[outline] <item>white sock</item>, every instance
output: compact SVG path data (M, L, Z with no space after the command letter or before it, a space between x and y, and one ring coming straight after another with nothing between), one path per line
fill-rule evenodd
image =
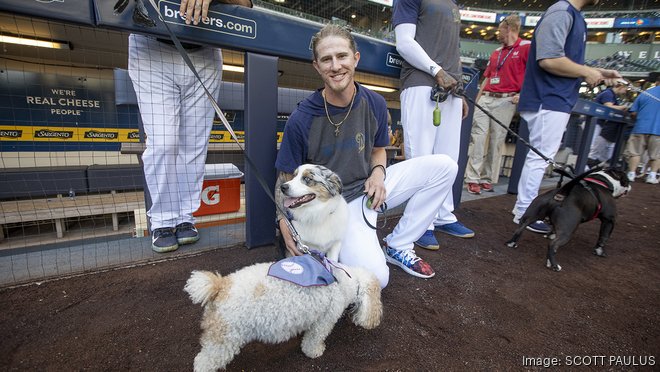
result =
M657 176L657 172L649 172L648 174L648 178L651 179L655 179Z
M627 177L630 179L634 179L636 175L637 174L633 171L630 172L629 171Z

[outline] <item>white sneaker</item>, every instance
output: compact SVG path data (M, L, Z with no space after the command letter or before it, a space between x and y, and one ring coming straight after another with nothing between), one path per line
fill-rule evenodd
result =
M519 224L520 219L522 216L522 214L520 214L516 211L515 206L514 209L510 212L514 215L513 220L513 221L515 224Z
M660 181L656 178L651 177L647 177L645 181L648 184L658 184Z
M634 182L635 180L635 172L628 172L627 175L627 177L630 182Z

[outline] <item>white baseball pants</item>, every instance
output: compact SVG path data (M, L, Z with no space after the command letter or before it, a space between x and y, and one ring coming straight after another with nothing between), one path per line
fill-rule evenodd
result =
M404 144L405 154L408 159L431 154L447 154L454 162L458 162L460 147L462 116L462 98L449 95L446 101L439 104L441 112L441 124L437 127L433 125L433 111L437 104L430 99L431 87L426 86L408 87L400 93L401 105L402 123L404 131ZM450 189L449 195L439 209L433 225L443 225L456 222L457 218L452 213L454 209L453 194ZM455 179L450 179L452 184ZM428 229L433 229L432 224Z
M175 226L184 222L195 223L192 215L199 207L208 143L215 113L203 89L178 52L174 47L141 35L133 34L129 36L129 72L136 94L146 137L146 149L142 156L146 181L152 204L147 214L150 219L152 231L158 228ZM221 78L222 55L220 49L200 48L188 53L205 86L218 98Z
M520 112L521 118L527 122L529 130L529 143L543 154L550 159L554 158L560 146L563 135L568 123L570 113L559 112L542 109L536 112ZM538 193L543 177L544 172L549 164L533 151L530 150L526 157L518 185L518 191L517 200L514 209L514 214L519 217L523 215L526 210Z
M439 208L451 194L452 186L458 170L457 164L446 155L431 155L413 158L388 167L385 182L387 193L386 201L388 208L394 208L407 201L403 215L394 229L385 239L389 247L400 250L413 249L414 241L418 240L433 220ZM385 287L389 280L389 272L383 252L375 230L368 226L365 217L373 227L377 222L377 212L366 207L366 198L358 198L349 203L349 214L348 227L339 257L340 262L349 266L359 266L373 272L379 280L381 287Z

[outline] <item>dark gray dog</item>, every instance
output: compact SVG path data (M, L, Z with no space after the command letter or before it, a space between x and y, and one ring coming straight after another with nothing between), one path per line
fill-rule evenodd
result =
M521 218L518 227L510 241L505 244L514 249L518 246L518 241L522 233L528 225L538 220L544 220L552 225L547 255L546 267L560 272L561 268L555 257L557 250L568 242L579 224L598 218L601 222L599 237L593 253L601 257L606 257L604 247L614 227L617 213L615 199L628 193L631 188L630 183L623 171L611 168L592 172L587 172L576 177L563 186L547 192L535 198Z

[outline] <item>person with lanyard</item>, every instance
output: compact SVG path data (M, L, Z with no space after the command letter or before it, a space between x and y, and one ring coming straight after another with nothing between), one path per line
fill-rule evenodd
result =
M441 203L448 197L458 170L457 164L445 155L430 155L408 160L386 167L386 148L389 144L386 101L382 96L355 82L354 76L360 57L354 38L349 31L339 26L331 24L322 28L312 39L313 65L324 82L323 86L301 102L286 123L282 142L275 165L279 172L274 193L278 204L282 205L283 195L279 185L291 179L296 168L304 163L322 165L337 173L343 184L342 195L348 203L349 213L346 232L339 255L339 262L346 265L362 267L374 273L383 288L389 283L388 262L395 264L411 275L423 278L432 278L436 273L429 264L414 253L413 242L419 238L433 219ZM385 247L381 247L375 228L377 223L377 211L407 203L403 214L391 233L385 237ZM278 225L288 252L292 255L300 255L283 215L278 211Z
M460 58L459 38L461 29L460 12L455 0L398 0L393 3L392 22L396 37L396 49L404 59L400 75L401 87L401 119L404 132L404 152L407 159L433 154L446 154L457 163L459 159L462 120L468 115L467 101L453 91L462 86L462 68ZM462 238L471 238L475 236L475 232L463 225L454 214L454 199L452 193L438 210L437 216L416 244L424 249L438 250L440 246L434 232L440 232ZM439 87L450 93L443 102L431 98L433 87Z
M602 162L610 160L613 154L615 143L619 133L619 129L622 124L615 122L611 122L603 119L599 119L593 135L593 139L588 156L587 165L587 169L596 166ZM622 82L618 82L613 87L609 87L597 95L594 100L596 102L614 109L626 111L628 107L620 103L619 96L624 95L627 91L627 85Z
M175 251L180 245L195 243L200 239L193 215L199 207L209 139L215 112L202 87L174 45L172 41L138 34L130 34L128 41L128 71L135 90L146 139L146 148L142 156L146 184L152 204L147 212L152 236L152 250L159 253ZM196 44L182 43L204 84L215 98L219 95L221 77L222 55L219 49ZM209 0L181 0L179 12L185 17L186 25L196 25L202 20L208 20ZM252 7L252 0L220 0L224 3Z
M581 11L585 6L598 4L599 0L560 0L548 8L537 24L533 37L518 107L521 117L527 124L529 131L529 143L548 158L553 159L558 150L572 111L577 101L580 84L583 80L592 87L604 81L610 85L622 76L616 71L595 68L584 65L587 34L586 22ZM517 199L512 212L514 216L513 222L517 223L538 194L547 162L533 151L528 151L525 159L517 189ZM546 234L551 231L550 227L542 221L536 221L526 228L531 231Z
M503 19L498 28L498 40L503 44L491 54L488 65L484 73L484 79L477 97L478 104L487 110L504 125L509 125L515 113L523 80L531 41L519 39L521 22L519 15L510 15ZM475 110L471 135L471 144L466 172L467 191L472 194L479 194L483 191L488 192L494 192L493 183L497 178L497 173L501 159L501 148L507 133L506 129L491 119L482 110Z

